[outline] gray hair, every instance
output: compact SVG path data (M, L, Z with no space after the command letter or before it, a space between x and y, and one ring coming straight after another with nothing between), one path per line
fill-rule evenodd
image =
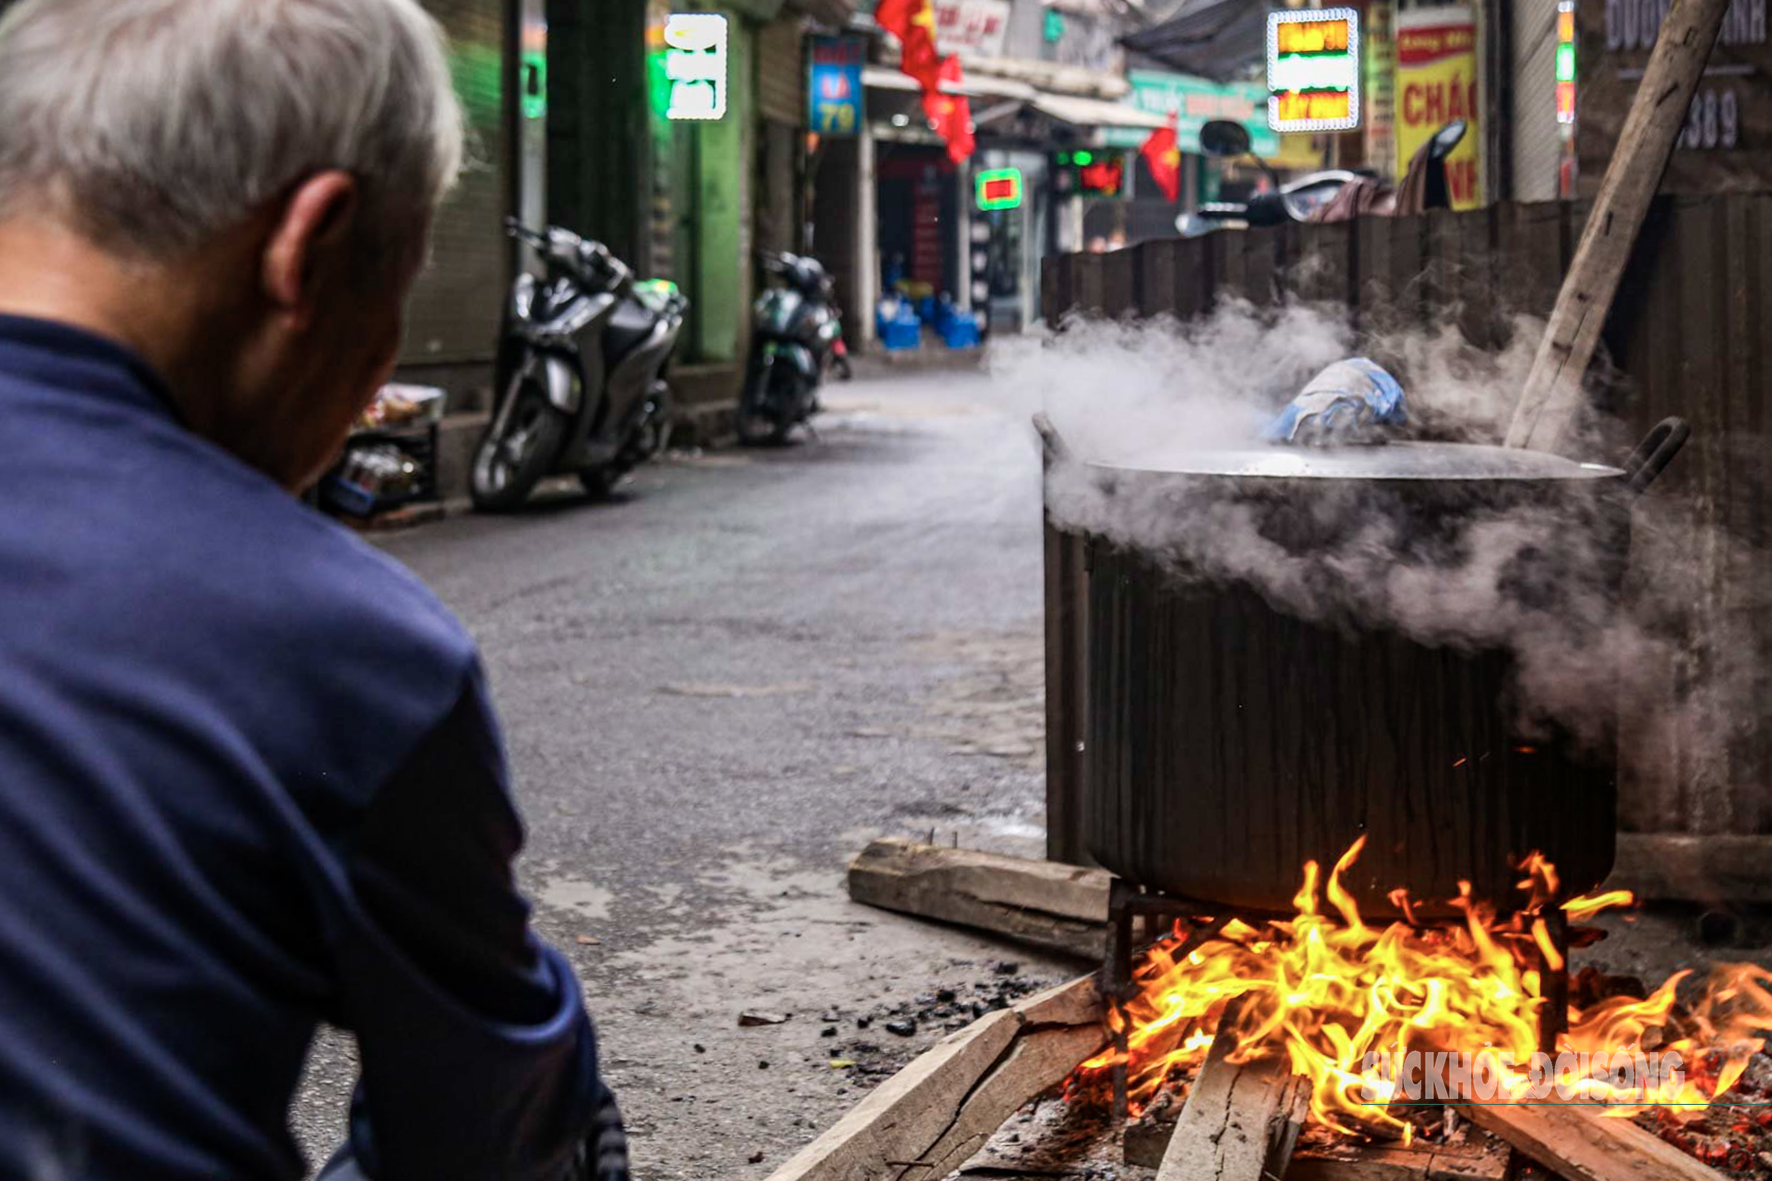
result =
M48 201L104 248L151 257L174 256L235 225L306 177L326 168L349 171L362 186L367 249L406 249L455 182L463 157L463 114L454 92L441 29L415 0L22 0L0 19L0 215L28 199Z

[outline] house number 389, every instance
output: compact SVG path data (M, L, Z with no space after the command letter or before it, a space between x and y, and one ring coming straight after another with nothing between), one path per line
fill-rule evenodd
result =
M1695 94L1689 109L1688 117L1677 146L1688 149L1733 149L1738 146L1740 127L1738 101L1734 91L1705 89Z

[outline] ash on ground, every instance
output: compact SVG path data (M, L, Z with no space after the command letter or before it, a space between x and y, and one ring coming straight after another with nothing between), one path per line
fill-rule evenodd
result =
M826 1012L820 1018L830 1049L830 1068L847 1070L868 1088L897 1072L940 1039L994 1011L1005 1008L1060 981L1022 975L1018 961L996 961L986 978L887 1005L878 1005L863 1013Z

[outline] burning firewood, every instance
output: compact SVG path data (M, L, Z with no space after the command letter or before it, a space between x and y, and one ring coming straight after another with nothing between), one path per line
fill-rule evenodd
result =
M1287 1171L1285 1181L1504 1181L1510 1170L1510 1146L1485 1131L1463 1127L1446 1139L1416 1139L1407 1146L1397 1142L1374 1144L1355 1141L1320 1126L1307 1129Z
M943 848L887 837L870 843L852 862L848 876L849 894L856 902L990 931L1045 948L1097 959L1104 950L1110 876L1103 871L969 850Z
M974 1155L1005 1120L1024 1103L1064 1080L1082 1060L1100 1050L1108 1037L1103 1024L1103 1003L1092 975L1035 995L1009 1008L991 1013L949 1036L883 1084L830 1129L771 1175L768 1181L940 1181Z
M1604 1117L1600 1107L1545 1102L1470 1104L1463 1107L1473 1122L1512 1144L1517 1150L1557 1172L1568 1181L1720 1181L1723 1175L1626 1119Z
M1157 1181L1257 1181L1284 1176L1309 1108L1309 1081L1291 1073L1289 1063L1277 1056L1243 1063L1229 1061L1238 1041L1233 1016L1217 1039L1191 1088L1157 1175Z

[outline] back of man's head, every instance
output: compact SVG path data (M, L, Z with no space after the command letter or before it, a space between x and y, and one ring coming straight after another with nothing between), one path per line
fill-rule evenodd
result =
M413 227L422 227L455 180L462 158L462 124L439 29L415 0L17 0L0 21L0 215L16 204L48 205L94 242L116 252L163 260L233 228L315 172L333 168L355 176L362 194L364 247L402 248Z

